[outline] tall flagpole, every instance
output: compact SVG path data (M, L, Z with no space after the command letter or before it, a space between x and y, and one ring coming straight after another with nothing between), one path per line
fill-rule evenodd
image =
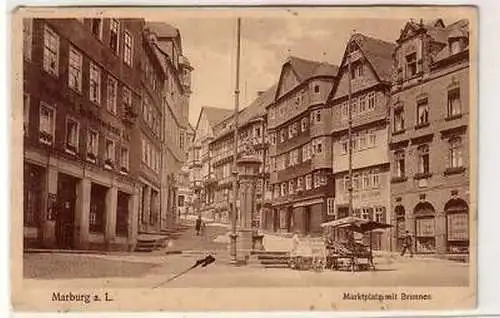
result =
M348 157L349 189L348 187L349 195L349 216L353 216L353 183L352 160L352 151L353 153L352 144L352 106L351 102L352 96L352 88L351 79L352 75L351 71L351 46L352 36L348 43L347 50L348 72L348 145L349 143L348 150Z
M237 157L238 149L238 126L239 104L239 96L240 92L239 88L240 66L240 48L241 26L241 18L237 18L237 46L236 69L236 81L234 95L234 122L233 133L234 137L233 150L233 164L232 168L233 178L233 193L232 212L232 221L231 246L231 263L237 263L237 217L238 211L237 207L238 185Z

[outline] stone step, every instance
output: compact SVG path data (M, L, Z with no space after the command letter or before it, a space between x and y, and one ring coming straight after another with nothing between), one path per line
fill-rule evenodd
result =
M262 260L259 262L263 265L267 265L284 264L289 264L289 260L287 259L282 259L280 260Z
M287 251L251 251L251 254L257 256L266 255L266 256L270 255L281 256L285 256L289 254Z
M259 255L256 257L260 260L279 260L284 259L289 260L290 258L290 256L286 255Z
M262 266L265 268L289 268L289 267L288 263L284 264L266 264Z

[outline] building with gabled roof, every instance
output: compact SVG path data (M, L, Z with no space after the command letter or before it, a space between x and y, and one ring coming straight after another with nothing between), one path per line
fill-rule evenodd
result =
M210 160L209 145L214 137L214 126L218 123L231 116L233 112L229 109L210 106L202 106L199 114L194 132L194 137L189 152L189 165L191 182L196 195L195 201L193 207L197 212L197 213L201 211L203 198L205 198L204 183L208 178L210 173Z
M470 172L469 149L470 140L469 113L470 96L469 67L469 22L461 19L447 26L440 18L430 23L410 21L406 23L398 39L394 54L394 66L390 112L391 127L389 137L390 159L392 169L391 178L391 195L390 200L394 230L392 237L394 247L400 248L406 231L410 232L414 238L413 247L417 253L456 254L469 253L469 219L471 203L469 193Z
M356 33L352 35L347 43L344 55L340 67L337 84L330 97L329 102L332 112L332 120L331 133L333 143L332 170L335 186L335 198L332 213L336 219L348 216L349 212L349 163L348 118L349 81L351 81L352 137L352 185L353 189L352 198L354 216L360 217L385 223L390 221L388 212L389 208L388 198L390 193L389 172L389 161L387 144L388 126L387 122L390 97L392 58L395 44ZM390 250L390 235L384 231L378 232L374 231L372 239L374 249ZM368 243L369 237L362 238Z
M276 232L287 232L298 231L304 234L321 233L320 223L328 219L328 207L333 200L333 183L331 177L331 138L330 134L331 114L326 102L336 84L338 67L328 63L308 60L291 56L283 63L273 102L267 106L267 131L270 139L269 152L269 184L265 187L271 198L262 216L261 224L263 229Z

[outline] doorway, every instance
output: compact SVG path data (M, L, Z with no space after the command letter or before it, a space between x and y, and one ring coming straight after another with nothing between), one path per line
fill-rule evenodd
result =
M73 248L74 236L75 209L76 197L76 189L79 180L76 178L59 172L58 179L58 188L56 220L56 243L59 248L68 249Z
M305 206L304 219L304 234L310 234L311 228L311 206L307 206L306 208Z

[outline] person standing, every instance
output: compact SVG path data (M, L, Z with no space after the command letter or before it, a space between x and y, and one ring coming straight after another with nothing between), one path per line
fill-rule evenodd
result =
M200 233L202 222L201 216L198 216L198 217L195 223L195 227L196 235L199 236L200 234Z
M413 242L412 237L408 230L406 233L403 239L403 248L401 254L403 257L407 250L408 251L410 252L410 257L413 257L412 240Z

